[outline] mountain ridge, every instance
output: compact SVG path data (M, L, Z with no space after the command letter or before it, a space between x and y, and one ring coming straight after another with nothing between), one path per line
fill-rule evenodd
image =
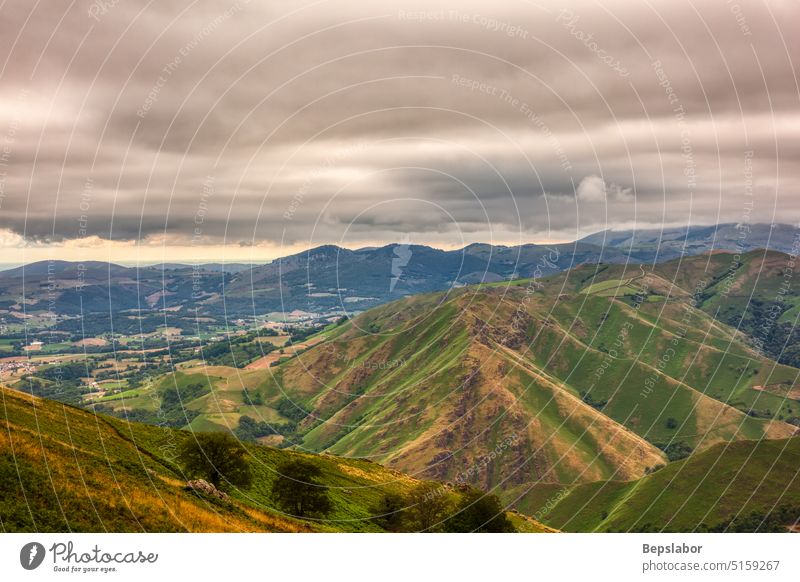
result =
M548 275L586 264L611 263L616 264L665 262L681 256L702 254L714 250L746 252L767 244L776 251L790 252L797 247L797 229L789 225L744 225L726 224L643 231L603 231L572 242L543 245L534 243L511 246L474 243L457 250L444 250L424 245L396 243L353 250L328 244L283 257L262 265L208 265L206 269L195 266L163 265L132 267L95 262L77 263L43 261L0 272L0 292L15 299L8 306L26 299L40 306L51 300L56 313L79 314L84 310L111 313L132 309L193 311L199 316L239 316L299 310L319 314L353 313L409 295L445 290L463 285ZM91 299L82 302L80 295Z

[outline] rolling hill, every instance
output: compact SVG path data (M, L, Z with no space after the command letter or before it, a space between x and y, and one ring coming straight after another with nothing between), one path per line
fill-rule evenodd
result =
M475 243L459 250L446 251L421 245L387 245L382 247L354 250L328 245L315 248L236 274L226 289L225 300L234 310L241 310L245 304L250 312L300 309L314 312L331 309L354 312L414 294L441 291L464 285L555 273L585 262L609 261L623 263L626 259L625 254L615 249L603 249L595 245L580 243L569 243L549 246L530 244L509 247Z
M96 327L107 332L116 328L124 328L127 318L138 317L137 328L152 331L153 325L142 325L139 312L152 313L164 325L166 314L161 309L179 307L184 309L208 299L218 297L223 288L225 279L233 276L210 265L208 270L187 266L171 270L158 267L127 267L105 262L89 261L83 263L62 261L40 261L0 272L0 314L9 321L16 319L28 319L32 316L44 316L60 329L81 331L80 323L74 328L69 326L71 319L81 315L87 320L84 327L90 329L89 314L94 314L94 318L103 318L102 324ZM177 317L191 314L177 310L173 315ZM28 321L28 325L33 329L33 322ZM59 327L63 323L68 327Z
M742 254L723 253L694 257L655 266L656 272L684 287L697 286L696 301L697 307L741 332L752 346L778 362L800 367L800 329L798 325L800 313L800 294L796 277L796 254L800 248L800 238L796 238L796 247L792 255L771 251L760 250Z
M600 277L595 267L584 267L547 281L534 294L524 280L515 285L482 286L448 295L425 295L372 310L345 325L326 342L278 368L263 390L267 398L288 398L307 414L298 424L304 448L349 456L366 456L416 474L452 480L479 462L481 455L512 438L501 462L492 463L473 480L485 487L508 487L525 481L568 482L639 477L681 450L699 450L728 440L789 437L797 428L781 420L796 418L799 404L756 388L783 383L794 386L798 370L769 362L736 338L733 332L691 305L691 295L684 291L667 295L672 283L652 274L646 294L637 302L637 282L620 266L606 266Z
M789 225L750 224L744 230L734 223L657 230L619 231L603 231L570 243L547 245L527 244L516 246L473 244L459 250L446 251L425 246L393 244L377 248L350 250L330 245L322 246L237 273L226 290L226 299L235 310L249 301L251 309L289 310L297 308L311 311L338 308L349 311L359 310L412 294L446 290L458 285L492 282L552 274L586 263L658 263L684 256L700 255L713 251L745 252L761 248L790 253L796 245L797 229Z
M243 438L279 448L252 446L257 456L326 452L322 459L343 458L424 479L468 484L495 492L530 515L540 515L546 503L548 525L573 531L663 528L719 527L741 500L735 495L692 524L704 502L672 517L650 493L670 489L677 496L698 485L703 492L702 469L735 481L734 494L757 490L764 475L783 486L792 502L798 485L790 472L800 420L800 369L774 361L742 323L755 300L771 305L780 297L781 314L792 313L797 296L790 288L782 293L789 255L759 251L744 254L714 253L652 265L584 264L566 273L467 286L445 292L420 294L381 305L330 327L273 367L245 369L186 362L141 388L107 398L97 407L124 418L163 423L199 430L228 430ZM767 488L752 502L740 503L748 511L767 511L778 490ZM653 505L652 519L632 521L639 508ZM743 463L750 450L775 464ZM138 426L138 434L165 430ZM771 443L785 443L786 458Z
M134 416L141 405L157 406L159 395L172 385L185 397L179 410L194 429L236 430L241 436L284 447L370 459L417 477L466 482L510 495L520 487L543 483L554 485L638 479L670 462L727 442L787 438L797 433L800 422L799 369L773 362L747 341L747 337L701 309L709 284L700 285L702 264L711 264L709 280L722 270L731 256L720 254L683 260L681 273L672 273L676 263L655 266L584 265L567 273L544 278L470 286L443 293L422 294L380 306L324 331L317 344L277 366L261 370L241 370L219 366L184 366L149 389L116 401L116 413ZM190 385L202 385L201 393L180 392Z
M175 462L173 452L190 433L129 422L100 415L0 387L2 430L0 437L0 530L7 532L33 531L46 532L243 532L382 531L372 519L376 502L385 493L405 494L420 481L368 461L306 454L247 444L254 479L251 489L233 492L228 501L184 490L186 479ZM329 488L335 512L324 521L293 519L275 509L269 496L277 467L288 460L302 457L322 470L322 484ZM508 514L519 531L551 531L521 514Z
M800 438L782 440L746 441L717 445L636 481L604 481L560 489L552 486L535 486L531 489L519 492L520 506L546 523L565 531L666 531L678 532L735 530L731 523L749 518L748 531L769 531L768 525L779 531L788 527L796 527L800 519ZM785 516L773 523L774 517L781 517L781 508L786 508Z

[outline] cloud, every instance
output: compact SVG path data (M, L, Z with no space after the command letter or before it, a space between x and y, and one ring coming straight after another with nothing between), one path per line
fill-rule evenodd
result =
M610 199L618 201L628 201L633 199L632 190L630 187L624 188L612 183L608 184L600 177L596 175L592 175L583 178L576 189L576 196L580 201L591 202L604 202Z
M576 194L579 200L588 201L606 201L606 185L602 178L592 175L582 179L577 189Z
M771 1L745 6L735 15L725 3L546 2L417 0L362 2L164 0L144 7L130 2L111 3L93 19L90 0L81 0L58 9L21 1L5 3L0 20L0 49L8 61L0 76L0 152L7 151L0 178L0 226L27 241L100 247L95 240L246 245L256 248L398 239L412 231L416 241L445 245L466 240L521 242L636 223L705 223L740 220L749 180L755 196L751 220L800 220L800 122L796 75L800 41L789 25L800 17L797 3ZM605 212L584 210L602 204ZM574 16L560 19L564 7Z

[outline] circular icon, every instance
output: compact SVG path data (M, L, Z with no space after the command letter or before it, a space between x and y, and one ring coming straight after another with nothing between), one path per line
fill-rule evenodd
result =
M45 549L43 545L37 542L30 542L23 546L20 552L20 562L23 568L27 570L33 570L40 566L45 557Z

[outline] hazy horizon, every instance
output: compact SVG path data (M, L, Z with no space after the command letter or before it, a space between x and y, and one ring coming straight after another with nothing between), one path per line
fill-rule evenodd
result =
M73 249L66 249L53 245L45 245L38 247L16 249L21 254L35 255L26 260L7 260L0 263L0 271L6 270L40 261L53 260L62 260L74 262L87 261L101 261L127 266L147 266L168 263L193 264L228 263L265 264L279 258L307 251L321 246L330 245L354 251L372 248L378 248L394 244L407 244L424 246L445 251L456 251L475 244L490 244L496 246L512 247L529 244L543 245L572 243L589 236L607 231L618 232L630 230L643 231L715 226L734 223L718 223L714 224L686 224L658 227L608 229L584 233L574 238L567 238L556 240L529 240L507 243L496 241L492 242L476 240L454 245L429 244L408 239L375 241L370 244L343 244L339 242L318 243L312 246L301 246L297 248L276 249L274 253L256 255L253 251L255 247L220 246L212 248L212 253L208 256L197 258L197 248L167 247L144 248L133 246L117 247L107 242L107 252L102 252L102 247ZM131 249L142 251L139 259L130 259Z

